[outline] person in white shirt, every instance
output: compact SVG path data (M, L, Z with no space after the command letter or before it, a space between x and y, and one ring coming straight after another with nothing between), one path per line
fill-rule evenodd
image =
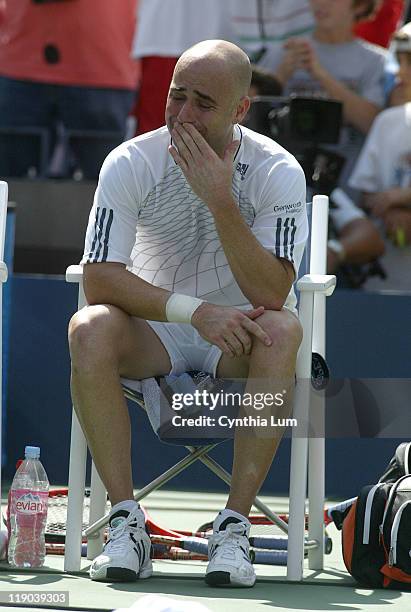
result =
M298 271L308 231L304 173L294 157L271 140L238 125L248 111L251 67L246 53L228 41L203 41L183 54L176 65L166 107L166 126L122 144L107 157L102 169L88 226L84 255L84 288L89 305L70 321L69 336L72 364L72 388L73 402L96 465L111 500L110 541L90 567L93 580L133 580L151 575L150 542L144 530L144 514L133 498L130 452L130 425L120 377L136 380L197 369L225 378L247 378L246 393L282 393L282 406L264 406L262 410L279 418L290 415L296 356L301 339L301 327L295 313L295 297L292 286ZM226 508L217 515L210 544L206 582L211 585L253 586L256 577L248 554L249 510L267 473L283 433L277 428L236 430L232 484Z
M381 220L388 235L397 246L404 246L411 243L411 23L407 23L394 35L394 47L400 66L399 74L405 96L405 104L386 109L375 120L350 180L350 186L362 192L362 205L375 217Z
M164 112L169 86L177 59L183 52L196 43L206 39L223 39L235 42L227 1L215 0L203 0L199 2L191 0L139 0L137 25L132 48L132 56L141 62L141 75L135 112L137 123L137 135L159 128L163 124Z

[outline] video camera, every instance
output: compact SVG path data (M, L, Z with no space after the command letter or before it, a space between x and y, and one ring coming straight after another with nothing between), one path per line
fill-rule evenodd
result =
M324 145L335 145L339 142L343 116L342 103L333 100L303 96L293 96L288 98L269 96L258 96L253 98L246 124L250 128L275 140L293 153L303 167L308 185L315 192L329 194L336 187L345 162L344 157L329 149L324 148Z

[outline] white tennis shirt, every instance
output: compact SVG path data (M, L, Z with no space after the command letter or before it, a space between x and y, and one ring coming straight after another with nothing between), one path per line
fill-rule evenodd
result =
M250 304L240 289L232 273L216 230L213 217L207 206L192 190L180 169L169 154L170 134L164 127L123 143L109 154L102 167L89 219L82 263L119 262L147 282L170 291L198 297L215 304L246 308ZM245 221L259 242L275 256L285 258L292 262L297 275L308 233L305 199L305 178L301 167L292 155L272 140L236 124L233 137L240 142L234 161L233 194ZM292 288L285 305L293 310L297 301Z

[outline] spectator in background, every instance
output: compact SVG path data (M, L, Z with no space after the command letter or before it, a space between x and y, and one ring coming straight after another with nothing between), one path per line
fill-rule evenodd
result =
M248 54L254 63L261 59L268 47L281 47L286 40L291 37L310 34L314 27L314 20L308 0L224 0L230 6L230 16L238 43Z
M303 38L293 38L287 41L282 48L270 48L263 58L260 65L274 72L283 84L285 95L296 94L331 98L341 101L343 105L344 124L338 146L330 148L344 157L346 161L339 182L340 187L347 188L347 180L363 143L364 137L377 114L384 104L384 81L386 54L384 50L354 37L352 31L355 23L373 12L377 0L310 0L315 20L315 28L311 36Z
M206 39L225 39L233 42L234 35L229 17L228 3L221 0L203 0L196 2L189 0L139 0L138 23L133 45L133 57L141 60L141 77L138 101L134 110L137 120L137 133L141 134L158 128L164 125L164 115L167 96L174 68L178 58L184 51L196 43Z
M397 81L396 85L392 91L390 97L390 106L402 105L411 100L411 82L409 75L411 59L411 55L406 51L401 51L401 49L407 49L409 44L408 42L411 37L411 27L409 23L398 31L393 41L393 48L397 50L397 60L399 68L397 75Z
M36 127L52 131L58 121L68 130L88 130L124 132L126 119L135 96L137 68L130 55L135 22L137 0L123 0L114 7L112 0L100 0L96 3L86 0L36 0L3 0L3 20L0 26L0 129ZM36 153L27 149L11 152L4 139L0 156L2 173L11 175L24 173ZM91 158L94 152L91 148L87 152Z
M330 224L329 229L329 237L327 251L327 273L332 274L342 273L339 276L339 284L344 286L360 286L361 283L357 285L353 285L352 279L359 276L355 270L373 262L384 253L384 242L376 226L365 214L362 210L339 189L335 189L331 195L331 203L329 217Z
M404 15L404 0L380 0L374 14L368 19L356 24L354 28L355 35L367 41L387 48L391 41L392 36L399 26Z
M379 115L373 125L350 181L351 186L363 192L363 206L370 211L372 215L380 219L388 235L398 247L411 243L411 22L398 31L394 38L395 48L400 66L400 76L404 91L408 96L407 103L393 108L387 109Z

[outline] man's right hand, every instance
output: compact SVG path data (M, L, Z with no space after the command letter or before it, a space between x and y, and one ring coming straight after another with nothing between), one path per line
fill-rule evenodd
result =
M191 323L203 338L212 344L217 346L227 355L233 357L238 357L250 354L254 337L267 346L272 344L271 339L258 323L254 320L263 314L264 307L242 311L232 307L220 306L212 304L204 301L195 311L191 319Z

